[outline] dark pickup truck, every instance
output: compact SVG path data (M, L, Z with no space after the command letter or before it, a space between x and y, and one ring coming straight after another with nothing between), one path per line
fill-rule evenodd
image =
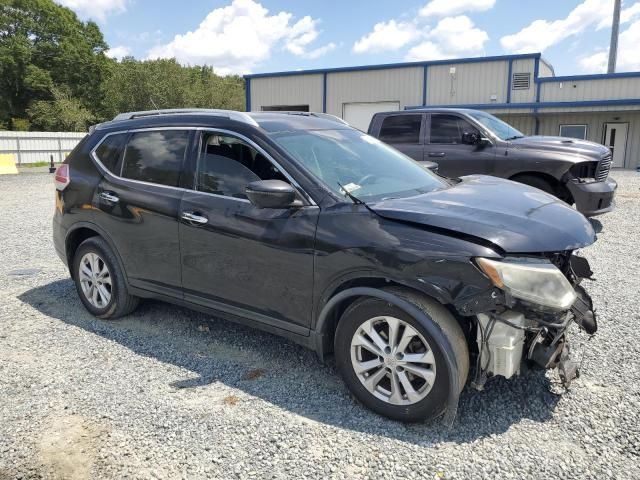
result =
M509 179L535 187L553 195L570 204L575 204L577 210L587 216L595 216L612 210L617 183L608 177L612 158L609 148L597 143L569 138L544 136L527 136L498 118L485 112L470 109L426 108L415 110L376 113L369 126L369 134L391 145L419 162L434 161L439 164L439 174L449 177L459 177L471 174L485 174Z

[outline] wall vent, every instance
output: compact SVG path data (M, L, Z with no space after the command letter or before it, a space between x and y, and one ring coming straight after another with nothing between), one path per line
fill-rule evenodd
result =
M512 90L526 90L530 88L530 84L531 74L529 73L513 73L512 78Z

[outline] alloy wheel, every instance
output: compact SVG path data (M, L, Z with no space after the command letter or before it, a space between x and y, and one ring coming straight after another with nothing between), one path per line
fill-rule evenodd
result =
M92 252L88 252L81 258L79 266L79 279L82 291L88 302L94 307L100 309L105 308L111 300L112 294L112 277L106 264L100 256Z
M379 316L365 321L358 328L351 339L351 360L353 369L364 387L377 398L393 405L411 405L424 399L432 389L436 376L436 364L433 352L423 335L408 323L395 317Z

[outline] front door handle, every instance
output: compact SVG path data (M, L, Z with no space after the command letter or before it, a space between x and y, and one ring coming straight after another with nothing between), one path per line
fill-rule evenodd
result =
M428 155L430 157L443 157L445 156L445 152L429 152Z
M119 197L110 192L105 191L99 194L99 198L103 200L111 203L115 203L119 202Z
M205 224L209 221L208 220L207 218L201 215L199 215L193 212L183 212L181 216L183 220L194 223L199 224Z

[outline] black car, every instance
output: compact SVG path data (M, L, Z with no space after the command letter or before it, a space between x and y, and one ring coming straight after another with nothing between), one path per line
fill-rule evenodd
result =
M282 335L315 350L322 360L332 353L348 387L367 407L396 420L415 421L447 413L450 419L471 370L474 386L481 387L489 376L516 376L523 361L546 368L559 367L562 378L569 383L577 371L568 354L566 330L572 321L591 334L597 329L590 299L579 282L591 273L587 262L574 252L595 242L594 230L584 216L549 194L508 180L476 175L453 181L438 176L379 140L330 119L289 114L186 110L128 113L93 128L56 172L56 209L53 222L55 248L69 269L84 306L98 318L113 319L133 312L141 298L154 298L198 309Z
M378 113L373 117L368 130L369 134L389 144L418 161L436 161L439 165L439 174L450 177L458 177L471 174L485 174L509 179L535 187L553 195L570 204L575 204L577 210L589 217L612 211L617 183L608 176L611 167L612 155L610 149L600 144L572 138L540 136L526 136L515 128L485 111L466 109L440 108L426 108L413 110Z

